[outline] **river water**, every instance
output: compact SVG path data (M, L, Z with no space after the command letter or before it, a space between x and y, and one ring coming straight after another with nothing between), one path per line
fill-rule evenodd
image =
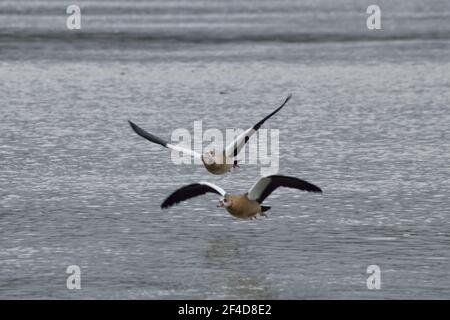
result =
M77 1L81 8L81 30L66 30L66 1L5 1L0 2L0 298L125 299L317 299L349 299L450 298L449 164L450 160L450 4L446 1L377 1L382 13L382 31L366 29L368 1L253 1ZM178 127L192 131L194 122L201 120L204 128L248 128L280 104L289 92L294 97L282 111L264 124L264 128L279 130L280 152L279 173L303 178L323 188L322 196L280 188L266 200L269 218L250 221L237 220L218 207L214 194L196 198L163 212L159 207L164 198L180 186L202 180L213 182L232 192L245 192L260 176L260 166L248 164L222 177L210 175L200 166L172 164L169 151L135 136L127 124L128 118L167 140ZM81 290L66 289L66 267L77 264L81 270ZM381 290L368 290L366 283L368 265L378 265L381 271Z

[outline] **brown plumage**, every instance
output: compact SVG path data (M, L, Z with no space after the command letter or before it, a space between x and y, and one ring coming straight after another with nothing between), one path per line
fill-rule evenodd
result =
M234 166L234 162L232 158L226 157L225 153L220 153L216 155L214 150L210 150L206 155L202 155L201 159L207 171L213 174L217 175L221 175L229 171Z
M257 201L248 199L247 193L240 195L225 195L224 199L230 205L225 206L223 200L219 206L223 206L231 215L237 218L244 219L251 219L257 215L257 214L264 215L261 206Z

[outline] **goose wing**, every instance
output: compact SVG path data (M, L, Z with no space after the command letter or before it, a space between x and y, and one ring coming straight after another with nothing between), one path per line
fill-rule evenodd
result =
M197 152L193 150L185 148L175 145L173 145L162 139L148 132L141 128L131 121L128 121L131 127L135 133L151 142L155 143L167 148L177 151L185 153L190 154L190 155L200 159L201 155Z
M225 190L211 183L205 182L200 182L198 183L194 183L183 187L177 190L167 197L161 205L161 208L164 209L172 206L181 202L189 199L195 197L208 193L215 193L223 196L226 194Z
M224 151L226 156L230 158L236 157L241 150L243 146L247 143L251 136L261 127L263 123L274 115L283 108L286 103L291 99L292 95L290 93L283 103L283 104L252 127L248 129L238 136L237 136L235 140L226 147Z
M285 187L297 189L312 192L322 193L322 190L318 187L306 181L293 177L284 176L280 175L270 175L272 176L263 177L252 186L248 192L248 198L251 200L255 200L260 203L279 187Z

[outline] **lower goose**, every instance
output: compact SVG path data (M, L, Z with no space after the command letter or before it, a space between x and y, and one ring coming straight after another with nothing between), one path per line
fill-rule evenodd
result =
M263 201L274 191L279 187L285 187L318 193L323 193L320 188L306 181L293 177L278 175L270 175L272 176L263 177L252 186L247 193L236 195L230 194L220 187L208 182L201 182L188 185L181 188L172 193L160 206L163 210L188 199L208 193L215 193L223 196L219 201L218 207L224 207L234 217L242 219L255 219L257 215L266 216L265 212L271 207L262 205Z

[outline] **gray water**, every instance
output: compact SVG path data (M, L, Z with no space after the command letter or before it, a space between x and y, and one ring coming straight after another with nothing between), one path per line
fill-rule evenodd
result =
M79 1L82 11L82 31L65 30L67 1L7 1L0 4L0 298L126 299L211 298L250 299L350 299L450 298L449 166L450 158L450 7L449 1L377 1L382 11L382 31L368 31L365 25L366 9L372 1L179 1ZM172 164L169 152L136 136L126 123L129 118L161 137L169 138L175 128L193 129L193 121L203 120L204 128L247 128L278 105L292 91L293 99L281 112L264 124L264 128L280 130L280 173L300 177L323 188L321 195L280 188L266 200L269 218L250 221L236 220L216 205L217 196L205 195L164 211L158 207L165 197L180 186L201 180L213 182L232 192L244 192L260 177L260 166L246 164L226 176L210 176L201 166ZM81 269L81 290L66 289L66 267L77 264ZM381 290L368 290L366 267L377 264L381 270Z

